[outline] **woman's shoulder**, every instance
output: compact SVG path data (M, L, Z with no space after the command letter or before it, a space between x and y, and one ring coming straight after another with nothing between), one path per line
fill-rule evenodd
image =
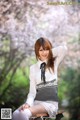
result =
M35 69L37 64L36 62L35 64L31 65L30 68L31 69Z

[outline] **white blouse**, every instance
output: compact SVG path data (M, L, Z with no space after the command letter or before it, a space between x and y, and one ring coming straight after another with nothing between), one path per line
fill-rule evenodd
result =
M30 87L26 102L28 104L31 106L33 105L35 96L36 96L36 85L42 82L41 77L41 71L40 66L43 61L38 60L38 62L30 67L30 76L29 74L30 82ZM46 69L45 74L46 81L50 81L56 79L54 82L54 85L57 85L58 84L57 75L57 70L60 63L63 59L67 52L67 48L65 44L64 46L59 46L52 49L53 57L57 57L56 58L54 62L54 74L52 70L48 71L50 70ZM46 62L45 60L44 62Z

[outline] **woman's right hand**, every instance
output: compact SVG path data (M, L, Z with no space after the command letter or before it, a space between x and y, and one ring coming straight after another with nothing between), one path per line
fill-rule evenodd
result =
M27 103L23 104L19 109L19 111L26 109L30 107Z

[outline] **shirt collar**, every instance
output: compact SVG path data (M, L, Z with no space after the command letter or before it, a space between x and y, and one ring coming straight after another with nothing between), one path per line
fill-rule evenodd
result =
M41 61L39 58L37 63L40 69L40 67L41 63L45 62L47 65L47 60Z

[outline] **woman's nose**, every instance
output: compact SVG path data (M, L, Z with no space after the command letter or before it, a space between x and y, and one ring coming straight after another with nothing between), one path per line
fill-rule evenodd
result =
M43 53L46 53L46 50L43 50Z

